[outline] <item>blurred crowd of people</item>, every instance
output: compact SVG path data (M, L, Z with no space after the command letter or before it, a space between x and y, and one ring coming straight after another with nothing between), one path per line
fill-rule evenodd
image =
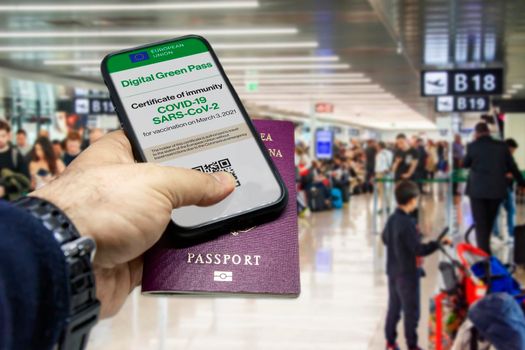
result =
M485 231L484 237L488 237L492 231L499 235L499 225L494 224L499 211L505 210L507 214L507 231L511 237L514 231L516 206L515 183L525 188L525 182L512 156L518 147L516 140L508 139L504 142L491 139L487 124L479 123L474 134L474 141L467 148L458 134L451 143L441 140L424 139L420 135L408 136L400 132L392 143L371 139L367 140L351 139L347 144L337 139L333 146L333 156L329 159L312 159L309 146L301 142L296 145L295 161L299 191L299 207L301 211L309 210L316 211L341 208L349 201L351 196L378 191L378 209L391 212L394 184L402 180L411 180L417 183L422 194L429 192L433 188L428 184L436 177L447 177L452 169L457 170L466 167L471 169L466 194L470 197L473 215L476 219L478 231ZM64 139L50 139L48 130L41 130L33 143L29 141L27 131L20 129L14 131L7 121L0 119L0 199L14 200L34 189L38 189L54 179L86 148L104 135L104 131L97 128L82 132L70 131ZM464 191L458 181L453 181L454 200L459 201ZM488 193L498 184L503 188L497 193ZM501 175L486 170L500 168ZM476 148L482 149L476 159ZM499 164L504 157L507 163ZM490 220L481 220L489 216ZM449 150L451 154L449 165Z
M525 180L513 156L519 146L516 140L510 138L503 141L492 138L489 126L483 121L476 125L473 135L473 140L467 147L459 134L454 136L453 142L426 140L419 136L408 136L402 133L398 134L394 142L351 139L348 144L338 141L334 142L333 157L329 159L312 159L310 149L303 143L296 144L296 169L299 192L298 201L300 211L319 211L342 207L354 195L373 192L376 188L378 195L378 209L390 212L393 207L393 185L403 180L411 180L418 184L420 193L425 194L432 190L431 184L436 177L452 181L452 201L458 207L464 193L470 198L472 216L476 226L476 231L480 245L485 251L490 252L489 239L493 231L501 239L499 220L501 212L506 211L506 221L507 240L512 241L515 229L516 199L516 192L521 193L525 186ZM459 223L462 210L457 209Z
M348 144L336 139L334 143L334 156L330 159L320 160L311 158L308 146L303 143L296 144L296 156L297 178L301 190L305 191L304 205L314 211L328 209L339 206L338 200L340 196L343 202L348 202L351 195L373 192L375 185L381 198L384 190L389 188L391 182L407 179L417 181L422 192L426 191L425 181L420 180L432 179L439 173L446 174L449 169L448 153L450 146L453 150L454 169L459 169L466 150L458 134L451 146L446 141L429 139L425 140L419 136L408 136L400 132L394 142L351 139Z
M0 199L14 200L28 192L45 185L65 170L66 166L70 164L84 149L104 135L103 130L96 128L88 131L89 136L85 141L80 132L70 131L65 138L61 140L55 139L51 140L47 130L41 130L34 142L29 142L27 132L23 129L18 129L15 133L15 140L12 139L12 127L7 121L0 119Z

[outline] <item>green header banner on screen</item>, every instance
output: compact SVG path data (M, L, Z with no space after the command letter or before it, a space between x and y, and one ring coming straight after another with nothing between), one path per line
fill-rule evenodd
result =
M178 40L135 50L111 56L107 62L107 68L110 74L121 71L149 65L174 59L184 57L209 51L206 45L201 40L194 38L187 38L189 39Z

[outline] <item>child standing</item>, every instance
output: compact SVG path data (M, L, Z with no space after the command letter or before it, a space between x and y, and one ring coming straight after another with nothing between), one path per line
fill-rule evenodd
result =
M387 343L387 350L395 350L399 349L396 343L397 333L396 328L403 312L405 336L409 350L419 350L417 330L420 314L420 270L416 258L432 254L439 248L439 243L435 241L425 244L421 243L421 236L411 215L417 208L419 192L418 185L410 181L401 181L395 189L395 196L398 207L388 220L382 235L383 241L387 248L387 269L389 293L388 309L386 319L385 332ZM450 243L447 237L442 243Z

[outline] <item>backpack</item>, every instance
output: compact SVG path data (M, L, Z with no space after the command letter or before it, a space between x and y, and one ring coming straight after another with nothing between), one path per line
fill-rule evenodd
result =
M513 350L521 350L525 349L525 318L520 306L512 296L506 293L495 293L486 296L472 305L468 312L468 316L481 335L498 349Z
M0 184L6 188L6 199L9 201L13 201L23 196L29 192L31 187L31 183L29 179L24 175L13 171L9 169L5 168L0 173Z
M19 165L19 157L21 154L19 150L16 146L11 144L10 148L12 164L13 164L13 170L9 169L3 169L0 173L0 182L6 189L6 199L10 201L16 200L29 192L31 188L31 183L29 179L24 175L17 172Z
M340 209L343 207L343 199L342 192L340 189L336 188L332 188L331 190L332 206L333 208Z

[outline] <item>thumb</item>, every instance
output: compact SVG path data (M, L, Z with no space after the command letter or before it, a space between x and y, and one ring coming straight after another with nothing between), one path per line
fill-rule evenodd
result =
M160 165L149 163L135 164L145 170L141 172L145 177L142 183L146 184L149 189L157 192L165 196L171 203L173 208L190 205L207 206L217 203L229 195L235 189L235 182L233 176L227 172L205 173L195 170Z

